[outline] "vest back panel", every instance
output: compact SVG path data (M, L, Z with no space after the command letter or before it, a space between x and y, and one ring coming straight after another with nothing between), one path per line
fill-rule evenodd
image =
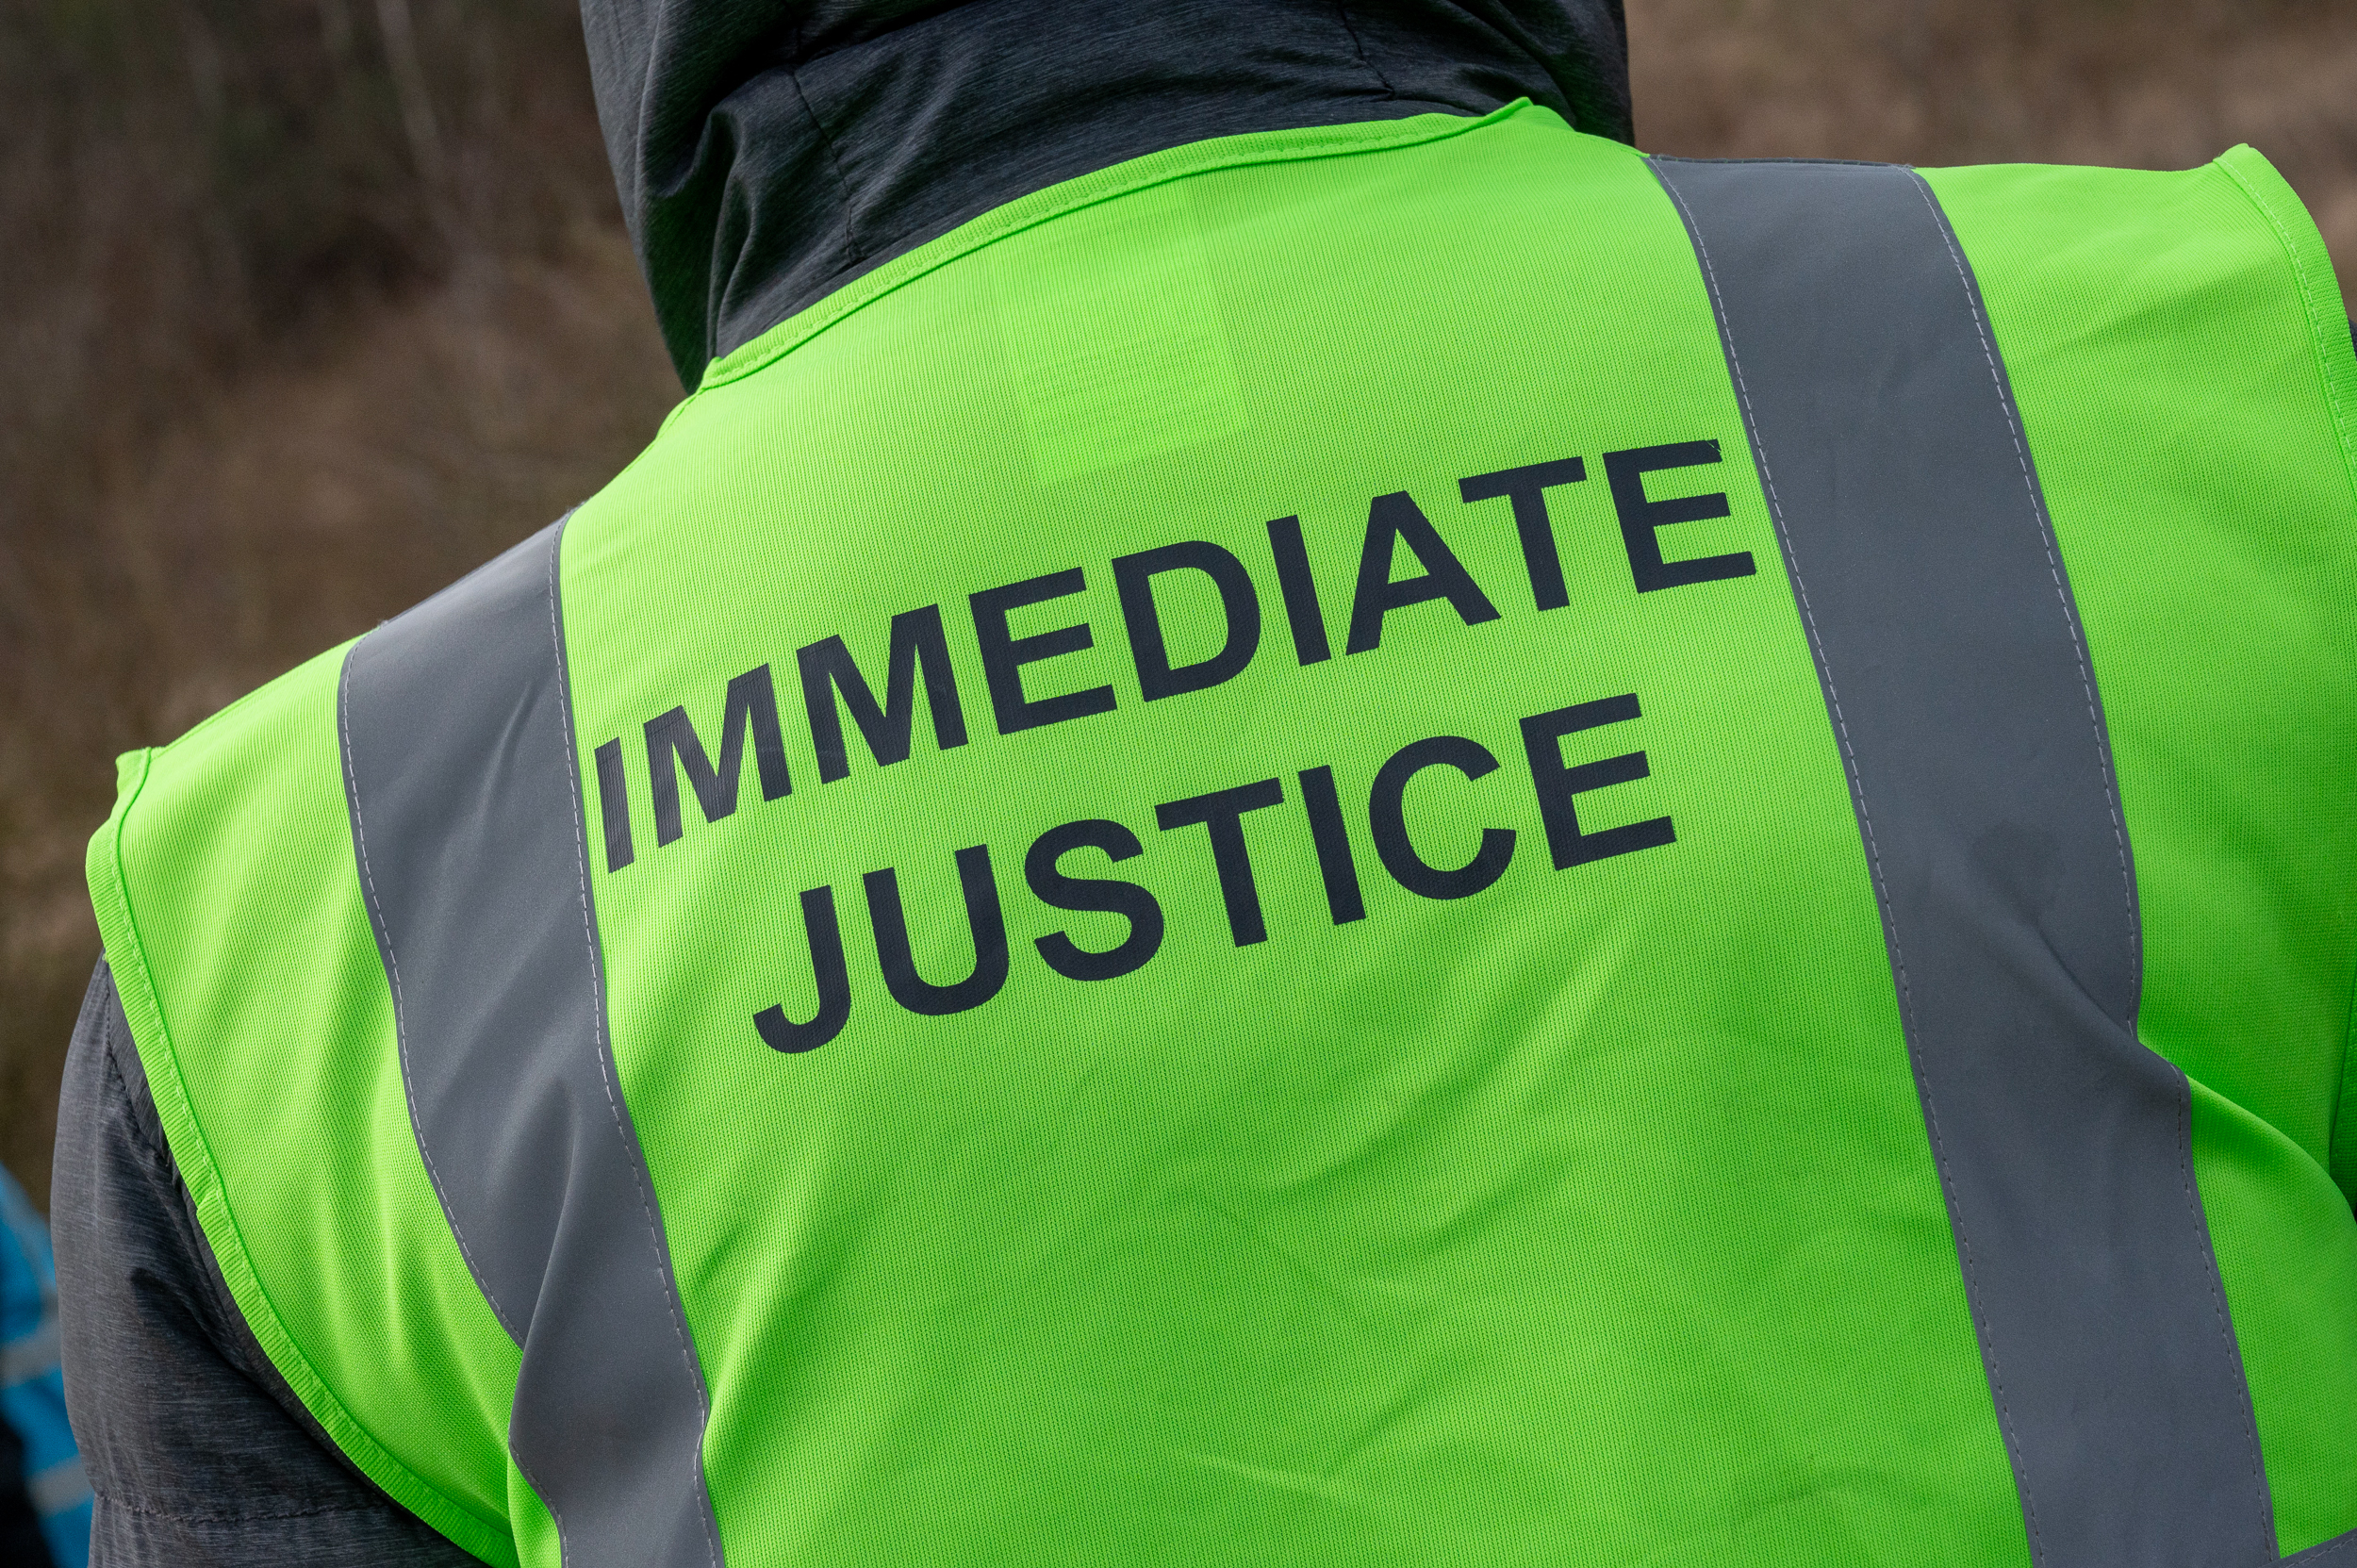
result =
M134 768L92 875L125 1006L215 1252L263 1343L347 1453L453 1538L494 1561L601 1560L523 1428L602 1372L546 1353L591 1307L502 1281L559 1278L574 1225L650 1229L702 1441L681 1560L807 1561L2029 1562L2034 1548L1929 1136L1850 780L1692 243L1643 160L1526 108L1190 147L1034 196L888 267L725 361L608 490L478 586L545 617L572 771L504 738L555 719L519 699L439 810L455 824L524 768L569 846L522 900L585 929L602 1080L502 1076L530 1021L419 1036L426 1001L392 995L386 882L462 885L484 857L354 835L371 742L343 733L362 654L319 661ZM1934 173L1981 277L2102 681L2146 929L2145 1038L2192 1076L2193 1150L2287 1551L2357 1527L2346 1395L2357 1374L2357 1226L2327 1173L2349 1016L2355 820L2350 702L2349 472L2326 353L2265 212L2218 173ZM610 1114L645 1200L584 1217L554 1147ZM2179 227L2208 262L2100 287L2107 267ZM2056 228L2095 193L2114 252L2074 259ZM584 1430L582 1448L629 1459L630 1433ZM470 1181L503 1223L470 1228Z
M1892 1557L1929 1538L1992 1562L2021 1551L2021 1530L1926 1142L1848 789L1689 245L1641 161L1531 115L1375 156L1247 165L1120 195L948 264L681 411L659 446L569 524L561 566L584 777L618 739L635 858L595 872L621 1084L637 1119L714 1403L705 1449L722 1529L798 1558L1109 1560L1139 1552L1276 1561L1431 1560L1640 1560L1671 1549L1797 1560ZM1260 608L1257 649L1230 679L1148 701L1114 563L1194 540L1242 565ZM882 766L847 718L848 774L826 779L810 738L799 651L837 636L881 692L893 616L939 606L966 744L942 748L938 708L918 715L907 760ZM733 814L706 822L687 787L673 842L646 771L646 724L681 705L717 756L730 681L766 663L779 699L793 794L762 801L749 744ZM1730 515L1662 531L1670 556L1748 555L1767 570L1638 595L1606 454L1670 448L1649 496L1723 496ZM1119 826L1056 866L1148 890L1161 943L1132 973L1089 982L1057 972L1041 940L1100 954L1141 940L1134 919L1052 908L1027 888L1044 834L1075 821ZM1555 868L1522 723L1585 703L1610 704L1544 757L1630 775L1576 799L1587 863ZM982 846L1002 916L971 1005L927 1016L894 999L878 951L901 940L925 984L953 985L978 962L954 857ZM806 1054L763 1048L753 1017L819 1014L801 894L831 888L851 1000L839 1034ZM1169 664L1232 663L1250 630L1198 566L1150 582ZM1462 500L1468 478L1574 458L1592 476L1544 491L1563 589L1544 611L1508 499ZM1316 851L1306 774L1329 769L1366 917L1339 924ZM1294 516L1318 602L1308 665L1283 608L1269 520ZM1197 800L1241 789L1228 805L1253 885L1231 908ZM1427 766L1370 809L1390 759L1445 736ZM898 912L866 891L889 868Z

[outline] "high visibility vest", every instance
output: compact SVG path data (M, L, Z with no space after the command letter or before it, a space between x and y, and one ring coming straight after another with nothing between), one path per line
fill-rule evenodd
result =
M486 1561L526 1564L2258 1564L2357 1532L2357 1129L2336 1129L2357 964L2357 366L2322 241L2283 180L2247 148L2190 173L1652 160L1522 104L1495 112L1248 136L1166 151L1024 198L873 272L715 365L644 454L593 501L439 596L124 766L91 881L124 1004L207 1239L259 1342L325 1430L387 1493Z

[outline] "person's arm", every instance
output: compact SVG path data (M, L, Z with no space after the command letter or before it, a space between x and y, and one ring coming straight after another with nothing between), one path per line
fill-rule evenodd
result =
M96 1501L91 1561L94 1568L452 1568L476 1561L383 1494L331 1445L263 1354L221 1279L168 1147L107 966L99 965L69 1050L60 1102L52 1206L68 1406Z

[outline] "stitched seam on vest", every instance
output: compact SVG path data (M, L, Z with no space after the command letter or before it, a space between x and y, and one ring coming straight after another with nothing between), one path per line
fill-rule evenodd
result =
M1827 166L1880 169L1896 167L1913 169L1907 165L1894 165L1875 160L1857 159L1765 157L1742 158L1722 158L1683 157L1675 155L1651 154L1646 157L1656 163L1686 163L1714 167L1734 166Z
M2272 1502L2265 1482L2262 1458L2258 1446L2255 1416L2247 1374L2236 1380L2246 1423L2253 1488L2263 1519L2272 1519ZM2182 1141L2181 1180L2187 1207L2196 1221L2199 1234L2206 1236L2206 1221L2201 1213L2190 1167L2192 1098L2188 1082L2181 1112ZM2213 1307L2219 1332L2231 1358L2240 1362L2223 1307L2221 1284L2212 1247L2205 1246L2200 1248L2210 1287ZM2281 1549L2270 1530L2269 1547Z
M567 753L561 760L572 807L580 901L585 926L585 943L591 980L596 1050L609 1109L638 1194L657 1272L664 1280L666 1302L685 1369L699 1398L700 1428L696 1461L698 1493L706 1493L701 1447L701 1431L711 1416L704 1387L688 1341L675 1282L665 1261L643 1160L636 1155L622 1119L604 1026L606 1015L602 971L586 883L585 837L576 761L578 747L572 727L569 672L559 621L556 574L563 530L562 524L552 533L548 569L548 597L552 649L558 684L557 697ZM718 1549L707 1496L697 1513L707 1541L708 1561L717 1568Z
M519 1346L524 1337L490 1288L458 1224L425 1138L416 1099L405 1023L406 1006L391 932L374 883L368 852L361 799L353 764L349 714L350 655L338 674L338 702L343 764L366 897L371 910L384 934L384 946L394 1002L397 1045L408 1114L424 1166L470 1274L503 1329Z
M548 1510L557 1533L559 1551L559 1568L570 1561L569 1540L565 1528L562 1512L552 1500L551 1493L516 1450L512 1431L504 1449L511 1461L532 1488L535 1494Z
M2141 930L2119 803L2104 753L2105 734L2093 690L2089 659L2059 570L2057 541L2043 513L2021 431L1994 355L1989 330L1952 231L1920 173L1908 171L1951 256L1987 363L1995 395L2005 417L2022 475L2028 505L2052 573L2059 608L2071 640L2085 700L2097 763L2118 847L2130 935L2141 982L2143 954ZM2184 1074L2170 1065L2181 1091L2178 1147L2182 1193L2190 1217L2218 1332L2231 1362L2240 1363L2224 1307L2221 1282L2191 1169L2191 1090ZM2258 1445L2254 1411L2247 1377L2236 1379L2254 1494L2263 1521L2273 1515ZM2271 1536L2264 1544L2272 1551L2277 1544Z
M535 1494L549 1511L558 1536L560 1568L570 1560L570 1539L566 1530L562 1512L553 1499L553 1494L524 1461L514 1442L511 1413L511 1430L506 1449L511 1461L531 1486ZM558 671L560 682L564 677L564 668L560 651ZM551 549L552 562L555 551L555 542L552 537Z
M1785 547L1810 644L1823 677L1845 766L1856 796L1877 900L1890 936L1903 1015L1903 1029L1911 1055L1915 1050L1914 1011L1901 935L1891 906L1862 779L1837 689L1776 489L1767 449L1760 436L1715 270L1702 228L1673 181L1661 181L1683 214L1703 265L1726 344L1747 429L1757 452L1774 523ZM2035 1501L1985 1312L1981 1308L1970 1240L1957 1214L1957 1198L1932 1090L1919 1070L1930 1139L1958 1241L1970 1312L1975 1318L1996 1400L2003 1440L2013 1453L2036 1561L2045 1559Z
M1958 248L1925 180L1911 168L1908 172L1951 257L1987 364L1994 392L2007 423L2023 481L2027 503L2052 574L2059 609L2070 637L2085 701L2097 762L2118 849L2131 941L2141 976L2142 939L2119 804L2111 773L2103 759L2104 732L2093 691L2089 659L2060 573L2056 542L2041 510L2021 432L1994 355L1989 331ZM2206 1237L2206 1227L2191 1169L2191 1093L2183 1072L2173 1073L2182 1090L2178 1147L2182 1193L2197 1236ZM2257 1442L2255 1420L2247 1378L2237 1380L2254 1494L2263 1519L2271 1514ZM2196 1246L2209 1288L2215 1321L2230 1360L2237 1360L2213 1250L2208 1245Z
M2252 182L2229 160L2231 153L2216 162L2270 226L2292 271L2309 328L2310 350L2343 452L2344 464L2349 474L2353 499L2357 499L2357 410L2345 405L2337 378L2326 361L2322 337L2328 331L2340 338L2348 321L2336 312L2319 310L2316 289L2300 258L2304 247L2270 203L2254 188ZM2251 155L2265 164L2263 156L2250 149Z
M2022 434L1995 360L1990 335L1957 246L1925 180L1911 167L1906 171L1922 199L1954 267L1991 377L1993 392L2005 418L2025 488L2025 497L2044 551L2066 630L2069 633L2095 745L2099 776L2102 780L2118 850L2132 946L2141 977L2143 958L2140 923L2136 909L2119 804L2109 768L2103 765L2104 732L2094 696L2089 660L2060 574L2056 542L2041 513L2037 489L2028 460Z

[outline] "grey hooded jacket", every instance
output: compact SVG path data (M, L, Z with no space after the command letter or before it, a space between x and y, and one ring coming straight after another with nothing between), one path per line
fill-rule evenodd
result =
M1162 0L1150 7L1085 6L1053 0L584 0L585 25L599 107L624 210L682 380L872 267L1032 190L1134 157L1209 137L1440 112L1477 115L1526 96L1596 135L1631 136L1621 0ZM265 1358L223 1284L168 1148L107 966L99 966L74 1037L61 1100L53 1204L68 1387L75 1431L97 1498L92 1563L185 1568L417 1568L473 1560L384 1496L336 1451Z

